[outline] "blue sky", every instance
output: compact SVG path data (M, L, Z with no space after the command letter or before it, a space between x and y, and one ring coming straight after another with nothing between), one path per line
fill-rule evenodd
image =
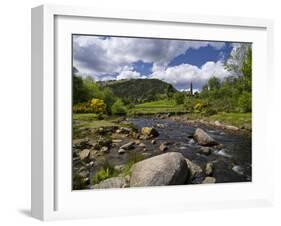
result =
M200 90L210 77L215 76L221 79L231 75L224 67L224 62L240 43L186 40L179 40L157 39L101 36L93 36L75 35L73 38L73 64L78 70L80 75L85 76L90 76L97 80L106 80L135 79L140 78L144 79L155 78L160 79L171 84L179 90L183 90L189 87L191 81L195 89Z

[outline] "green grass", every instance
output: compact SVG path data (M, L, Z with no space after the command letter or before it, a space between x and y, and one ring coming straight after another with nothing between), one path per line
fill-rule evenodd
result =
M229 125L233 125L239 127L243 126L247 128L251 128L252 116L252 114L250 113L219 113L208 117L212 120L215 121L217 120L224 123Z
M98 119L96 114L90 113L79 114L81 113L77 114L73 114L74 129L76 126L77 128L82 127L89 127L94 128L112 126L116 126L117 124L113 121L117 118L111 118L100 120ZM74 123L78 122L77 123L77 124Z
M74 113L73 116L73 120L87 121L96 120L97 118L97 114L91 113Z
M129 155L128 160L121 171L117 170L111 165L107 162L105 164L97 173L93 176L92 181L93 184L97 184L103 181L104 180L114 177L121 176L126 176L131 175L131 169L134 164L140 161L144 160L144 158L142 154L135 152L133 152Z
M141 115L150 114L169 113L174 113L185 112L183 105L178 105L172 100L161 100L159 101L149 102L141 104L135 105L135 107L134 108L129 110L129 115Z
M228 113L222 112L209 116L205 116L199 113L198 114L192 113L194 114L188 114L186 115L188 119L202 119L206 121L211 122L218 121L224 124L229 125L235 126L240 128L243 127L249 129L251 129L252 119L252 114L250 113Z
M104 180L114 177L118 176L121 173L118 170L114 169L115 168L108 164L105 166L100 170L96 173L92 180L93 184L97 184Z

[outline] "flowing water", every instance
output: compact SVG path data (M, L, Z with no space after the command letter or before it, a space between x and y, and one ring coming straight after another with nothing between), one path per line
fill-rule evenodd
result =
M164 142L168 142L170 143L168 151L175 151L180 152L187 158L204 168L207 162L213 162L214 166L214 170L213 175L218 183L223 182L242 182L251 181L252 177L251 162L251 137L248 135L236 133L220 129L208 127L203 125L198 125L203 129L223 146L222 148L213 148L212 153L209 155L200 154L199 150L202 147L196 143L191 137L197 127L194 127L186 123L174 121L169 119L162 119L150 117L140 117L128 119L138 128L156 126L160 136L157 137L158 143Z
M157 144L151 144L151 140L140 140L146 146L145 150L137 145L136 144L134 149L129 151L121 155L117 153L120 146L132 140L125 138L121 143L114 147L112 147L110 152L101 157L101 161L96 162L97 166L92 169L91 174L93 177L104 161L109 163L114 166L124 164L129 160L132 153L140 153L147 158L164 153L159 150L159 144L166 142L169 149L165 152L174 151L182 153L184 156L204 169L208 162L212 162L214 166L214 170L212 176L216 178L216 183L229 182L246 182L252 180L251 159L251 136L236 132L232 132L221 129L208 127L204 125L197 125L196 127L183 122L180 122L169 119L162 119L154 117L138 117L134 118L129 118L128 121L136 126L139 131L144 127L155 127L159 133L159 137L155 138ZM213 147L211 154L207 155L201 153L200 150L201 146L196 143L192 138L193 133L198 126L204 130L224 147ZM202 178L195 179L192 183L201 183L205 176L203 174Z

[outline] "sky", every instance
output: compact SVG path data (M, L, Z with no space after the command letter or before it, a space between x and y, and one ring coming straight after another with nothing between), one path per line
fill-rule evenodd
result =
M206 41L182 40L147 38L114 37L106 36L73 35L73 66L78 70L80 75L85 76L91 76L96 81L128 79L136 79L140 78L145 79L154 78L162 80L171 84L178 90L188 90L192 81L194 90L200 90L210 77L215 76L222 79L232 74L224 68L224 63L240 44L238 43Z

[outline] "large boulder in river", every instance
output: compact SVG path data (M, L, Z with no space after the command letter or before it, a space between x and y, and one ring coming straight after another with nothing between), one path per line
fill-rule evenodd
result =
M159 134L157 130L155 128L151 127L143 127L141 130L141 134L148 137L157 137Z
M218 142L204 131L203 129L199 128L198 127L195 131L193 136L194 138L197 142L199 144L203 146L211 146L218 145Z
M172 185L179 185L184 184L187 180L189 176L189 169L185 160L185 159L181 153L173 152L162 154L142 161L134 164L132 168L132 172L130 182L130 187L145 186L151 186Z

